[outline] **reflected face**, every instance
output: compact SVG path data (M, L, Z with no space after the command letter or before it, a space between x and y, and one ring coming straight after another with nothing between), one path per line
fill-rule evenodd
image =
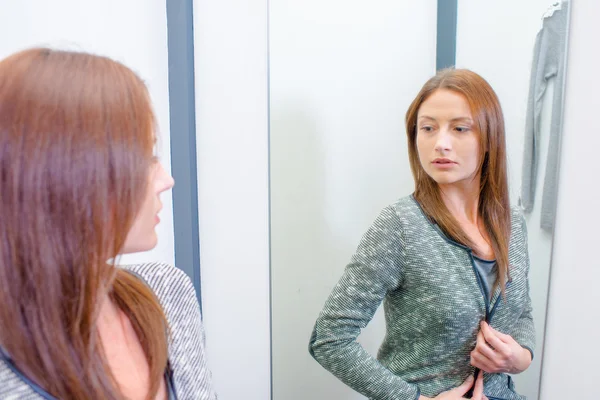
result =
M417 149L421 165L427 174L440 185L462 185L475 183L479 185L477 170L479 166L480 154L480 133L476 131L468 102L463 95L444 89L438 89L422 103L417 116Z
M165 170L160 162L156 162L152 165L149 177L149 182L143 203L126 238L122 253L132 253L150 250L156 246L158 238L155 229L159 222L158 214L162 207L162 204L159 197L161 193L170 189L174 186L174 180Z

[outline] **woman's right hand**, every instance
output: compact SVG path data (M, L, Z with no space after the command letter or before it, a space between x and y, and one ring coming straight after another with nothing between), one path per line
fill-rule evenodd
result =
M473 376L470 376L459 386L455 388L441 393L433 399L424 396L420 396L418 400L455 400L466 399L466 397L462 397L470 390L473 384ZM471 400L489 400L483 393L483 375L482 371L480 371L477 378Z

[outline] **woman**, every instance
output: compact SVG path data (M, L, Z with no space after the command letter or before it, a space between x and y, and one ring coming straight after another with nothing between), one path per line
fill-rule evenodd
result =
M118 268L114 260L120 254L149 250L157 244L155 229L161 204L159 195L173 186L174 182L154 156L156 123L147 90L141 79L125 66L107 58L87 54L39 48L16 53L0 62L0 305L0 399L51 399L70 400L93 399L215 399L210 374L206 365L200 312L193 286L183 271L158 263Z
M448 69L440 72L426 83L409 108L406 118L410 162L415 182L415 192L384 209L364 236L356 252L318 317L310 342L310 351L315 359L350 387L373 399L461 399L471 395L477 399L523 399L516 392L508 373L519 373L528 367L533 356L534 334L528 280L529 264L525 223L518 211L510 209L507 179L504 122L498 98L487 82L472 71ZM383 300L387 333L375 360L355 340L361 329L366 326Z

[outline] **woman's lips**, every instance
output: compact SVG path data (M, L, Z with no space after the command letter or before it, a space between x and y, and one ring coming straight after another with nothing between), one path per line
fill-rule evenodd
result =
M437 158L439 159L435 159L432 163L436 168L441 169L449 169L456 165L456 162L453 161L449 159L443 158Z

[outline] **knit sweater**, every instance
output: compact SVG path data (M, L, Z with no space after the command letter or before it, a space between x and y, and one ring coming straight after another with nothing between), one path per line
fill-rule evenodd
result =
M502 298L498 287L489 302L483 294L481 284L474 268L472 250L450 240L427 218L414 198L409 195L384 209L363 237L357 250L326 302L317 320L310 340L309 351L320 364L353 389L372 399L381 400L414 400L421 394L431 398L460 384L475 371L470 364L470 353L475 347L480 321L487 320L494 329L510 335L520 344L533 352L535 338L528 281L529 264L526 227L520 212L512 209L512 226L509 247L509 265L511 280L506 287L506 302ZM370 321L383 300L386 324L386 335L375 359L356 340L360 332ZM484 373L484 393L490 398L513 400L525 398L516 393L509 375Z
M206 362L204 330L202 324L200 311L194 287L186 274L182 271L167 264L157 263L148 263L121 267L132 272L144 280L155 293L164 311L170 328L171 338L168 349L169 362L171 367L175 392L178 400L213 400L217 398L212 386L212 377ZM0 400L40 400L45 398L16 374L4 361L0 361Z

